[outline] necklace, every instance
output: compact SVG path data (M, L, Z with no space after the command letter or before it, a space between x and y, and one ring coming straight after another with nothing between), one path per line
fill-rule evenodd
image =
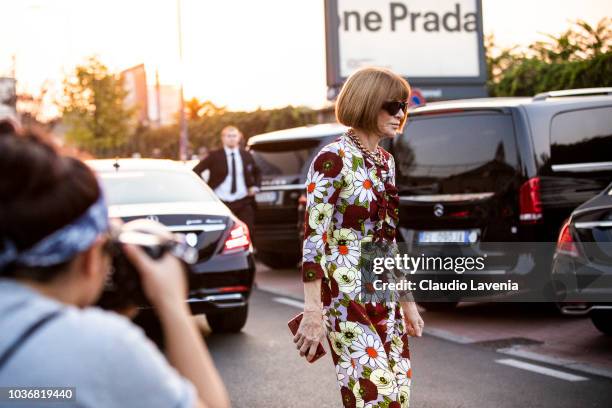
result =
M369 158L379 167L384 168L382 152L377 148L376 152L373 152L364 147L357 135L355 133L353 129L349 129L346 133L347 135L353 142L359 148L363 154Z

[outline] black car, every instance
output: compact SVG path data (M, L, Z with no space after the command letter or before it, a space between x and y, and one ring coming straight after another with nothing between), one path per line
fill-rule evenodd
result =
M553 263L552 278L557 294L561 301L558 305L564 314L573 315L585 315L589 314L594 324L603 334L612 335L612 183L608 188L573 211L570 218L564 223L560 231Z
M141 218L153 219L167 226L172 232L184 234L186 243L199 250L199 259L190 269L188 302L193 314L205 313L212 329L218 331L239 332L247 321L248 301L253 284L255 268L251 240L246 225L236 218L207 185L185 165L167 160L131 159L113 160L89 160L88 165L94 169L100 177L109 207L109 217L121 218L125 222Z
M288 267L295 266L301 256L301 228L300 207L305 201L305 181L309 165L316 154L322 147L334 140L346 130L344 126L333 124L323 124L296 128L262 134L249 138L247 145L261 171L262 177L261 191L256 196L256 208L254 238L257 248L257 257L266 264L272 267Z
M515 98L490 98L437 102L411 110L403 133L394 139L390 147L395 159L397 171L396 184L400 192L400 240L416 245L434 242L469 244L484 242L555 242L557 233L563 222L575 208L601 191L612 179L612 88L589 89L552 92L531 97ZM488 258L489 272L496 274L513 273L519 259L502 253ZM533 268L539 273L550 274L550 258L548 264Z

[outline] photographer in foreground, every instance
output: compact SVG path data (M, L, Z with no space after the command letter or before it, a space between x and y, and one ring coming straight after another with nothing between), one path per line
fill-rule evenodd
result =
M103 289L111 263L107 210L99 185L92 171L80 160L61 156L50 146L33 135L13 135L0 137L0 293L0 387L30 388L37 387L75 387L76 398L72 403L77 406L98 407L229 407L229 400L226 391L192 319L185 301L187 284L180 262L168 253L156 262L137 246L123 246L126 255L139 272L144 293L160 317L165 338L168 362L142 331L121 315L88 306L95 303Z

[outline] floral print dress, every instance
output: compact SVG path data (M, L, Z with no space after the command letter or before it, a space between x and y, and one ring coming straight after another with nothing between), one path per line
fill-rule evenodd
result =
M398 302L361 302L359 295L362 286L359 262L362 242L395 241L399 199L395 185L395 170L393 157L381 148L384 167L380 168L361 152L348 135L344 134L321 150L311 164L307 178L307 201L302 266L302 275L304 283L322 278L321 293L328 339L344 407L408 408L412 374L408 338L404 328L401 308Z

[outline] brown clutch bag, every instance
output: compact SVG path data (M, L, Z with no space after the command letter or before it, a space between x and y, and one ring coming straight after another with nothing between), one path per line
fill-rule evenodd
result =
M303 316L303 313L300 313L297 315L288 322L288 326L292 334L294 335L296 334ZM326 352L322 344L319 343L314 357L310 363L314 362L326 354Z

